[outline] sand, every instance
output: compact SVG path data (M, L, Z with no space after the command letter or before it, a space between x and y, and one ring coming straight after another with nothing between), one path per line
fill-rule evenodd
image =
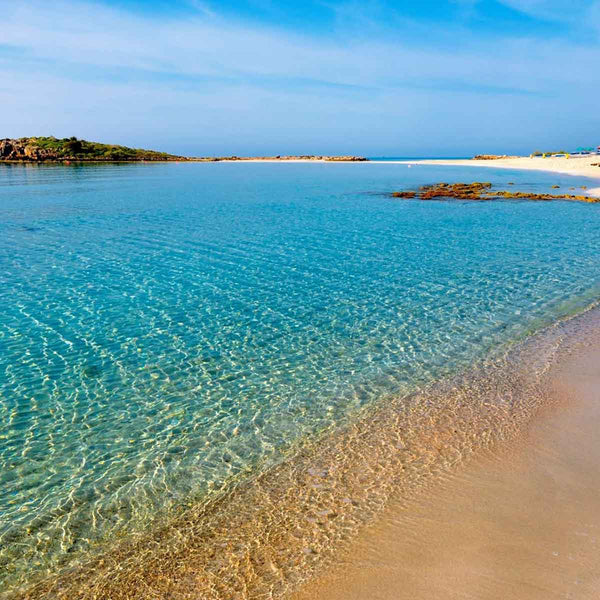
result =
M334 569L308 584L293 596L294 600L471 600L533 600L572 599L583 600L600 598L600 438L600 348L589 348L563 363L553 376L553 401L530 425L518 444L481 456L430 489L409 506L390 505L381 519L363 531Z
M530 170L540 170L582 177L596 178L600 183L600 167L593 164L600 163L600 155L591 156L573 157L569 158L563 157L534 158L526 157L512 158L493 160L471 160L467 159L461 160L442 159L413 161L405 161L414 164L427 164L434 165L483 167ZM589 195L600 196L600 186L586 190Z

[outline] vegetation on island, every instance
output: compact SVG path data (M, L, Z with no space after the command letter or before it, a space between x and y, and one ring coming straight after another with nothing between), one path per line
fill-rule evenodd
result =
M571 200L592 203L600 203L600 198L583 195L561 194L540 194L528 192L512 192L492 189L492 184L488 182L474 182L472 183L440 183L422 186L417 190L408 190L391 193L392 197L399 198L427 200L438 199L449 199L472 200L476 201L506 199L518 199L544 201L557 200ZM552 186L556 189L560 186ZM583 185L581 189L587 189Z
M27 137L16 139L8 139L0 140L0 160L31 161L63 161L67 160L86 161L138 161L147 160L152 161L181 160L181 157L166 153L117 145L81 140L75 137L65 138L57 138L53 136L47 137Z

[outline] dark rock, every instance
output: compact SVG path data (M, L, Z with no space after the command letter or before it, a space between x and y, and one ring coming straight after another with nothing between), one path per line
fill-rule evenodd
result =
M5 139L1 141L0 142L0 157L5 158L5 157L9 157L12 153L14 149L13 144L12 146L11 140Z

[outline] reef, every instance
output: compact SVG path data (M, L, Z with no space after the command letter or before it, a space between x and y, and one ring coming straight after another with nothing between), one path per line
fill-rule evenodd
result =
M542 201L561 200L568 200L595 203L600 202L600 197L594 197L585 195L537 193L527 192L517 192L492 189L492 184L488 182L474 182L472 183L440 183L422 186L417 190L405 190L391 193L391 197L398 198L427 200L438 199L453 199L479 201L485 201L503 199L518 199Z

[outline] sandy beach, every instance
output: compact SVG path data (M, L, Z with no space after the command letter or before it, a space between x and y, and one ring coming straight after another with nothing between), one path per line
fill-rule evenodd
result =
M467 466L432 486L414 502L407 504L391 503L383 517L366 529L347 551L337 568L305 586L293 600L402 600L457 599L488 600L503 598L512 600L585 599L599 598L600 592L600 573L597 556L600 539L600 513L597 493L600 488L600 444L596 435L600 424L600 344L583 344L553 368L550 401L532 421L519 440L493 452L482 453Z
M458 159L443 159L412 161L404 161L408 163L470 167L480 167L514 169L546 171L582 177L596 178L600 184L600 156L587 156L566 158L562 157L535 158L523 157L492 160ZM600 185L599 187L588 189L586 193L596 196L600 196Z

